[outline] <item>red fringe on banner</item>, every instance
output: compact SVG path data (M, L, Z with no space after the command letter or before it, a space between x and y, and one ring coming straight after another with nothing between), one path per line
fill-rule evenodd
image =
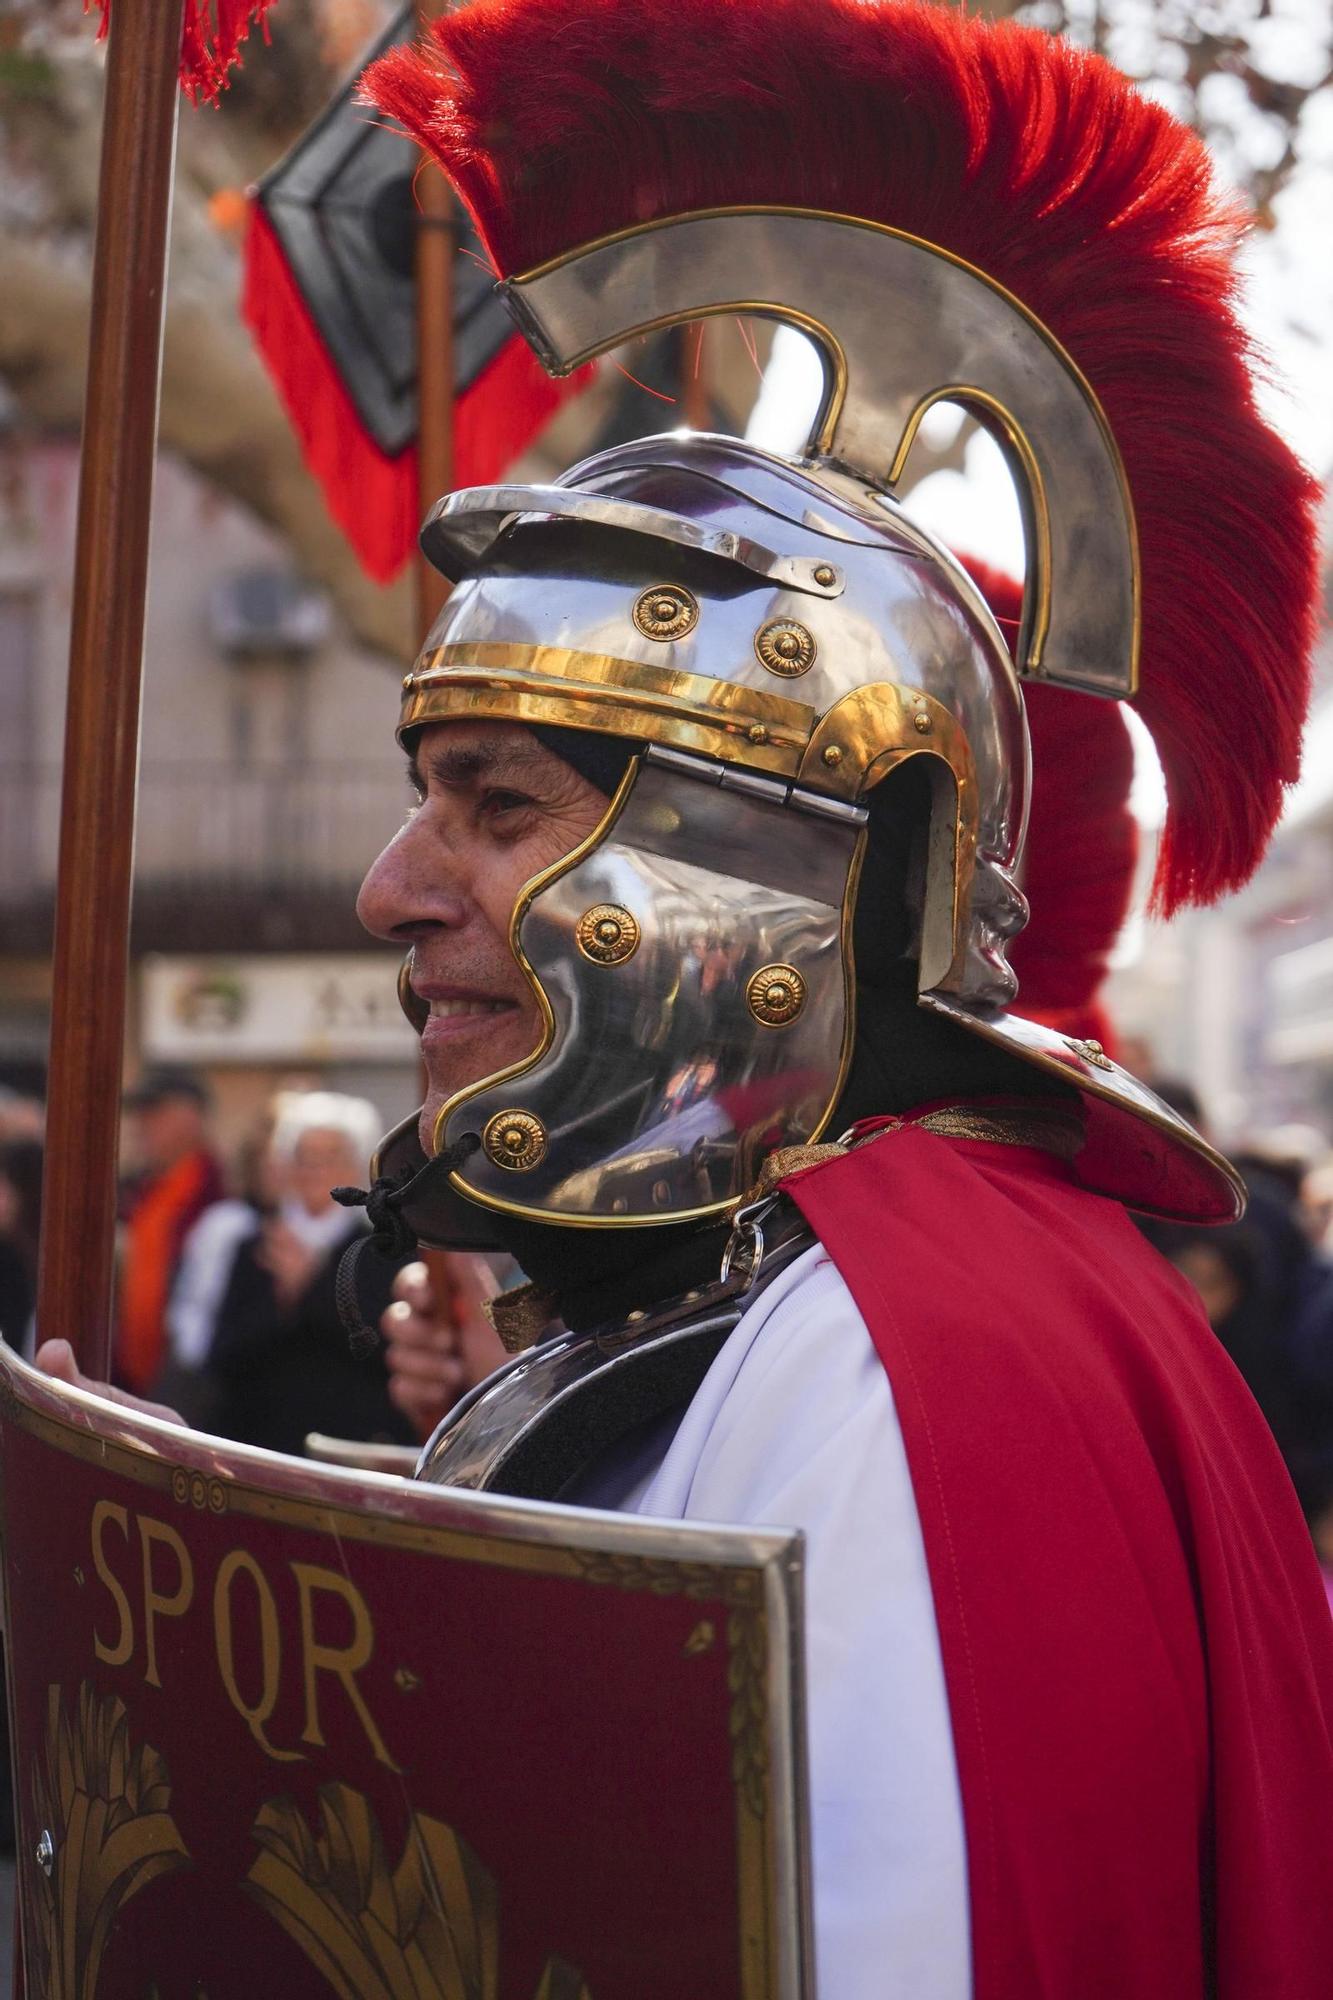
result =
M180 68L180 84L194 103L216 102L239 58L239 50L254 26L259 25L267 38L266 17L273 0L186 0L183 23ZM99 38L107 33L111 17L112 0L97 0L100 14ZM93 2L85 0L85 12Z
M415 445L390 457L368 434L292 275L278 238L259 204L253 204L245 245L242 312L299 440L305 462L322 489L326 505L368 574L379 583L389 582L414 550L421 515ZM517 331L456 402L454 414L454 479L457 486L489 483L517 458L560 404L587 384L588 369L561 381L548 376Z
M403 564L419 522L414 449L393 458L385 455L365 433L358 412L313 321L274 231L258 204L253 205L245 243L241 310L295 431L307 466L322 488L329 511L354 548L364 568L376 581L387 582Z

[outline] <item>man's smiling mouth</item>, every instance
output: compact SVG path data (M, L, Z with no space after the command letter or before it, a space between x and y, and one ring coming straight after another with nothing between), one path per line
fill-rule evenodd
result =
M504 1011L511 1011L515 1003L508 1000L495 1000L473 997L465 998L433 1000L429 1002L430 1018L449 1020L472 1015L489 1015Z
M505 1017L513 1017L520 1011L516 1001L482 994L454 992L421 996L428 1005L429 1015L422 1032L422 1044L425 1049L483 1030L489 1025L497 1025Z

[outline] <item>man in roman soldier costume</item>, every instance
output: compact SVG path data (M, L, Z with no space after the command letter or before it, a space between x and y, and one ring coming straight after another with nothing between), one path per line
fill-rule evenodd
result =
M422 1113L385 1141L369 1208L387 1239L512 1253L532 1282L494 1307L512 1358L450 1411L422 1456L425 1480L673 1517L800 1526L806 1534L815 1947L824 2000L1182 2000L1316 2000L1333 1976L1333 1638L1301 1516L1263 1422L1184 1283L1145 1242L1127 1213L1223 1222L1244 1202L1234 1170L1072 1021L1037 1020L1008 962L1028 919L1029 711L1039 743L1034 811L1067 828L1069 935L1095 929L1107 760L1128 768L1115 701L1133 702L1156 740L1170 799L1154 894L1163 914L1235 888L1256 866L1297 766L1315 602L1311 480L1256 412L1234 297L1239 218L1214 189L1202 143L1099 59L1033 30L902 0L473 0L368 73L367 95L437 157L468 207L533 347L560 374L644 331L715 314L762 313L803 329L823 355L827 387L805 451L790 461L729 438L675 432L602 452L548 486L464 489L438 502L421 541L454 590L405 686L399 727L420 802L365 882L363 920L409 950L401 987L430 1075ZM920 419L941 398L973 412L1004 449L1023 505L1028 558L1021 592L974 574L893 499ZM404 1383L441 1378L422 1279L385 1326Z
M1094 1042L1032 1020L1006 956L1023 929L1029 698L1044 722L1037 777L1074 829L1103 784L1099 743L1072 713L1130 699L1154 734L1170 797L1155 894L1164 914L1233 889L1255 868L1297 762L1313 609L1312 483L1256 412L1234 302L1237 217L1213 189L1201 142L1099 60L1043 34L898 0L476 0L370 72L367 94L436 155L471 211L523 328L558 372L647 329L715 313L763 312L803 328L823 353L827 390L805 452L792 462L731 439L674 432L601 453L546 487L461 490L433 509L422 545L455 588L405 688L399 729L422 801L368 877L360 908L371 930L411 947L401 992L422 1033L430 1090L419 1120L385 1145L379 1203L427 1244L506 1247L533 1280L496 1315L517 1356L448 1415L424 1453L424 1478L671 1516L801 1525L807 1538L815 1931L822 1994L872 1996L1315 1995L1330 1978L1330 1632L1299 1513L1258 1414L1183 1284L1142 1240L1126 1211L1221 1221L1244 1201L1234 1171ZM941 397L972 410L1008 456L1027 524L1027 578L1003 625L964 566L892 498L920 418ZM419 1288L387 1326L401 1369L430 1374ZM1103 894L1086 841L1087 901ZM1065 920L1089 921L1077 884Z

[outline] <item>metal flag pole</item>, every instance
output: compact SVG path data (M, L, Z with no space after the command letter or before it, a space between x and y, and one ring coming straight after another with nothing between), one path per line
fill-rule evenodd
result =
M79 497L55 918L51 1044L37 1320L40 1338L69 1338L82 1369L101 1378L109 1372L118 1132L125 1018L149 529L158 419L168 231L178 115L178 71L185 0L117 0L109 35Z
M419 211L416 238L416 298L418 414L418 494L421 519L453 483L455 362L454 347L454 304L455 204L452 189L441 170L423 154L415 185ZM444 578L418 552L415 569L418 645L423 643L450 589ZM447 9L425 0L419 11L423 28Z

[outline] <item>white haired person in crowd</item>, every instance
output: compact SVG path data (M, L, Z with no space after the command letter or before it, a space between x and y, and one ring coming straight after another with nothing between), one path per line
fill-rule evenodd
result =
M387 1370L378 1347L354 1344L337 1304L337 1269L350 1243L367 1228L363 1217L335 1203L331 1189L363 1178L381 1126L375 1107L365 1099L317 1090L280 1099L266 1167L274 1206L238 1248L217 1311L204 1373L210 1393L212 1428L239 1440L299 1455L310 1431L356 1440L410 1443L414 1433L390 1398ZM398 1263L377 1257L363 1261L358 1276L367 1317L385 1308Z

